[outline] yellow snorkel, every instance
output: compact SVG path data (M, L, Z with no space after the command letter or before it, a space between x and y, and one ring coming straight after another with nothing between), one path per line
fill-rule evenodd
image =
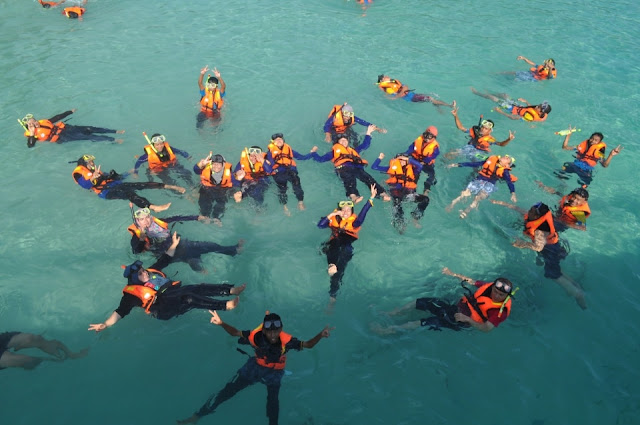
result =
M154 152L157 153L159 152L155 149L155 148L154 144L151 141L146 133L146 132L143 131L142 133L145 138L147 142L151 147Z
M246 157L252 172L256 172L255 171L254 167L249 158L248 148L246 147L245 146L243 153Z
M502 303L502 304L499 310L498 317L501 317L501 315L504 309L506 304L509 300L520 288L518 287L508 295Z
M25 125L25 124L21 119L17 119L18 122L25 131L28 131L28 129Z

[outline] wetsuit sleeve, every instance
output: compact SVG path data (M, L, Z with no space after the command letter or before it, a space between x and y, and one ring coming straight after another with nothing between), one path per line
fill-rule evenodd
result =
M485 161L478 161L474 162L464 162L458 163L458 166L461 167L473 167L473 168L482 166L483 165Z
M354 219L353 226L355 228L359 227L364 223L366 216L367 212L369 211L372 205L373 205L371 200L367 200L367 201L363 206L360 212L355 220Z
M478 280L474 282L474 286L478 288L479 288L488 283L490 283L491 282L487 282Z
M289 351L290 350L294 350L299 351L303 349L303 341L299 340L298 338L292 337L290 341L285 345L285 352Z
M502 177L506 183L511 193L514 193L515 191L515 187L510 174L508 170L505 170Z
M355 122L366 127L367 127L372 124L356 116L354 116L354 118Z
M440 152L438 147L434 148L434 149L432 154L425 157L424 159L424 163L428 163L436 159L436 158L440 153Z
M405 152L407 154L412 154L414 152L415 148L415 144L413 143L409 145L409 146Z
M421 163L411 156L409 158L409 164L414 167L414 172L419 172L422 168L422 163ZM427 163L431 160L425 159L425 163Z
M34 136L28 136L27 142L27 146L30 148L34 147L37 141L37 138Z
M93 187L93 183L89 180L85 179L81 174L77 173L74 176L76 181L82 188L86 189L90 189Z
M242 332L241 330L242 335L243 336L238 339L238 343L241 344L246 345L250 345L248 338L251 332L252 331L247 330L243 330Z
M139 238L134 234L132 234L131 242L130 242L133 254L138 254L144 252L146 247L146 245L145 241Z
M120 303L119 307L114 311L123 318L130 313L133 308L142 306L142 301L134 295L128 294L123 294Z
M389 169L389 166L382 166L380 165L381 161L379 158L376 158L374 162L372 163L371 167L374 171L375 170L386 173Z
M265 160L262 165L263 165L263 168L266 174L272 174L273 172L273 168L272 164L265 159Z
M501 323L506 320L507 316L503 311L503 314L499 317L498 318L499 311L498 307L495 309L490 309L488 310L486 315L488 322L490 322L493 326L497 327Z
M321 156L316 152L312 152L311 154L311 158L316 162L320 162L321 163L330 161L333 157L333 151L330 151Z
M194 173L198 175L201 175L203 170L198 167L197 163L196 163L193 168Z
M134 166L134 174L136 174L138 173L138 169L142 166L142 164L148 161L148 155L146 152L138 158Z
M329 222L330 222L326 215L325 216L321 218L317 225L317 227L323 229L329 227Z
M60 121L62 120L73 113L73 111L69 110L67 111L62 113L54 116L48 120L50 121L55 124L55 123Z
M371 144L371 141L372 139L370 135L365 135L365 136L362 143L357 147L355 148L356 152L360 153L365 150L369 148Z
M167 223L179 222L190 221L197 221L199 216L193 215L189 215L191 216L173 216L165 218L161 218L161 220Z
M307 160L312 158L313 154L314 153L309 153L305 155L303 155L292 149L293 156L295 159L302 160Z
M324 125L323 130L326 133L331 132L332 126L333 128L334 115L331 115L327 120Z
M172 146L172 151L176 154L178 154L185 158L187 158L190 156L188 152L184 151Z
M172 259L173 258L165 253L163 253L156 262L151 266L149 268L162 271L161 270L164 268L168 266Z
M200 90L199 93L200 93L200 97L201 99L203 98L205 94L205 90Z

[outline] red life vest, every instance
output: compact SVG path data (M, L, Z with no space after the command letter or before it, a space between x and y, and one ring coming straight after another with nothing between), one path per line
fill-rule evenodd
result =
M414 149L411 154L417 161L424 162L425 158L433 154L434 150L439 147L439 144L435 138L429 140L425 142L424 138L422 135L414 140ZM428 165L433 165L435 162L435 158L428 163Z
M40 142L48 141L54 143L59 139L59 135L66 125L62 122L55 124L48 120L38 120L39 126L35 128L35 132L34 137ZM24 132L25 137L31 137L29 130Z
M357 216L356 214L352 214L351 216L346 219L340 216L333 216L329 221L329 226L333 232L332 237L337 237L341 233L345 233L350 236L356 239L358 238L358 234L361 228L361 227L354 228L352 223L356 220ZM341 219L338 222L338 217ZM334 210L335 212L339 210Z
M531 238L533 242L535 239L535 232L545 221L548 225L550 230L547 236L546 244L554 244L558 242L559 238L554 225L552 215L550 210L541 217L535 220L529 221L528 218L528 214L525 215L525 229L523 233Z
M470 135L471 137L470 144L474 146L476 149L481 150L488 152L490 151L490 145L496 141L492 135L486 135L479 138L475 133L475 129L472 127L470 130Z
M267 176L267 174L263 167L263 163L259 162L252 164L246 151L242 151L240 162L241 169L245 171L245 180L256 180L261 178ZM266 157L266 153L259 154L264 158Z
M569 195L566 195L561 199L559 204L560 208L559 220L568 223L574 224L578 222L576 217L572 212L582 212L587 219L591 213L588 203L578 206L572 206L568 205L568 201Z
M408 163L403 167L399 159L396 158L391 160L389 164L389 168L387 172L391 177L385 181L390 185L399 184L408 189L415 189L417 186L415 177L413 167Z
M487 178L493 178L494 175L499 178L503 178L504 172L506 170L510 170L510 168L501 166L499 162L500 156L494 155L488 158L483 165L481 171L480 169L479 174ZM511 182L517 181L517 177L510 174Z
M344 117L342 113L342 109L343 105L335 105L328 116L330 119L333 115L333 125L332 123L333 128L336 133L343 133L350 127L355 123L355 118L351 118L348 122Z
M603 142L596 143L590 146L588 144L588 140L585 140L576 147L576 155L579 160L588 164L589 166L594 167L600 160L603 156L607 145Z
M142 233L140 229L135 224L131 224L127 229L132 235L134 235L140 239ZM166 230L168 229L168 223L161 220L156 217L152 216L153 221L162 228ZM147 235L145 234L144 240L145 244L145 250L149 249L151 245L151 241Z
M290 166L297 166L293 156L293 152L291 148L288 144L284 143L281 149L276 146L272 141L268 146L270 152L274 161L273 168L274 170L281 166L289 167Z
M537 80L541 80L553 78L556 78L557 74L555 67L550 69L550 70L543 65L538 65L540 66L530 68L533 77Z
M91 190L98 194L104 189L106 185L106 181L101 182L100 184L96 185L97 180L93 176L93 172L86 167L82 165L78 165L72 172L72 177L75 182L79 184L78 179L78 175L82 176L85 180L90 181L93 183Z
M132 284L126 285L123 289L123 293L127 293L135 296L141 300L142 306L147 314L149 314L151 305L152 306L157 298L157 290L151 286L145 285ZM158 270L152 269L146 269L150 273L156 273L165 278L166 278L166 274ZM181 281L173 281L170 285L175 286L180 285Z
M219 89L215 88L213 92L206 88L204 96L200 99L201 109L202 112L209 112L221 109L224 103L224 101L221 96Z
M68 18L77 18L81 16L85 13L85 9L81 7L73 6L75 7L69 7L65 8L62 10L62 14L66 16Z
M177 162L175 155L172 150L170 146L167 142L164 142L162 150L156 150L154 144L149 144L144 147L144 151L145 151L148 157L148 164L150 169L155 172L159 172L173 165Z
M493 283L487 283L476 290L473 296L475 298L477 306L474 306L465 295L461 300L466 303L471 313L471 319L478 323L482 323L486 322L487 314L490 309L501 309L504 303L504 310L506 310L506 317L508 317L511 309L511 297L507 298L506 302L494 302L490 295L492 289ZM476 311L476 308L479 308L480 312Z
M267 361L266 357L258 357L256 352L256 362L261 366L278 370L284 369L286 364L286 345L293 337L289 334L281 331L280 334L281 351L281 355L278 361L274 363L271 363ZM256 328L249 334L248 339L251 345L256 348L258 347L255 342L255 336L257 333L262 331L263 324L261 324Z
M361 158L357 151L349 146L345 147L338 143L333 145L333 156L332 161L336 168L341 168L345 163L350 162L355 164L359 164L366 165L367 161Z
M541 118L537 111L534 107L522 107L514 105L511 110L511 114L520 116L526 121L537 121L541 122L546 120L548 115L546 114Z
M394 79L391 79L391 80L378 83L379 88L383 91L388 94L395 94L399 92L403 84L399 81Z
M212 171L211 164L207 164L203 170L200 176L201 180L201 185L209 187L231 187L233 186L231 174L232 174L232 164L225 162L223 166L222 175L222 179L220 183L216 184L211 180Z

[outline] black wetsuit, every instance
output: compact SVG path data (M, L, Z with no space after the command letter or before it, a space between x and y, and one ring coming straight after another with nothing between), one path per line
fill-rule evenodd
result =
M63 143L78 140L89 140L93 142L104 141L114 141L115 138L108 136L101 135L100 133L116 133L117 131L112 129L89 126L79 126L66 124L59 134L56 143ZM73 111L67 111L48 119L53 124L62 120L73 113ZM34 136L29 136L27 142L27 147L34 147L38 139Z

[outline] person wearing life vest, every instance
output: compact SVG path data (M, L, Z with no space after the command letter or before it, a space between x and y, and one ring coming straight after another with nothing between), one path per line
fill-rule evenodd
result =
M135 190L156 189L166 189L175 191L179 193L184 193L185 189L181 187L162 183L152 182L123 182L128 173L120 175L113 170L106 174L101 171L101 166L96 167L93 155L85 154L75 161L69 162L77 164L72 173L72 177L77 184L84 189L91 190L103 199L127 199L140 208L148 208L156 212L168 209L171 204L157 205L152 204L145 198L137 194Z
M330 142L334 139L336 134L346 134L349 139L354 145L358 145L358 134L351 128L356 123L366 127L372 126L372 124L354 115L353 107L345 102L343 105L334 105L328 116L323 128L325 135L325 141ZM378 126L374 126L376 131L383 134L387 132L387 130Z
M203 84L204 76L209 69L208 65L201 69L198 84L200 92L200 112L197 117L196 128L200 129L207 119L211 120L214 124L218 122L220 118L220 111L224 104L224 99L226 92L226 84L222 78L220 73L215 67L213 70L214 76L208 76L206 84Z
M420 298L388 313L389 316L395 316L415 309L430 312L432 316L418 320L410 321L403 324L384 327L377 324L372 324L371 329L378 334L385 335L391 334L401 331L426 327L430 330L440 331L444 328L459 331L471 327L484 332L489 332L498 326L507 319L511 312L512 300L517 289L510 280L502 276L492 281L481 281L453 272L444 266L442 273L460 279L462 286L467 292L455 305L444 299L430 297ZM474 293L463 284L469 283L475 287Z
M161 270L168 266L180 241L180 237L175 232L172 237L172 243L164 254L148 270L142 267L143 263L139 260L124 268L123 276L127 279L127 285L123 288L121 300L119 306L104 322L96 324L90 324L88 331L100 332L114 325L120 320L129 314L134 307L141 307L148 314L160 320L167 320L185 313L193 309L210 309L231 310L236 307L239 301L238 295L244 291L246 284L236 287L230 284L213 284L203 283L195 285L182 285L180 281L172 281ZM211 297L217 296L230 296L235 295L234 299L227 301L221 301Z
M267 153L263 151L261 147L257 146L251 146L250 148L246 148L242 151L240 159L234 170L236 173L242 170L244 174L242 177L241 190L234 194L234 198L236 202L240 202L247 197L254 199L260 209L264 202L264 194L269 186L269 176L274 172L271 163L266 161Z
M348 200L339 202L336 209L328 215L321 218L317 225L321 229L330 228L332 233L329 240L322 245L322 252L326 254L328 266L327 271L330 277L330 303L335 302L338 291L342 283L342 279L347 265L353 255L353 250L352 243L358 239L358 234L369 210L373 205L373 200L377 194L376 185L370 185L371 195L368 201L364 204L359 214L355 214L353 210L354 206L354 201Z
M290 145L286 143L283 133L275 133L271 137L265 162L272 168L272 173L273 179L277 186L279 203L283 206L284 212L287 216L291 214L287 206L288 199L287 192L288 183L291 183L294 194L298 202L298 210L305 210L304 199L304 192L302 188L295 160L307 160L313 157L311 153L303 155L292 149Z
M529 122L541 122L546 120L548 115L551 111L551 107L546 100L538 105L532 105L524 98L517 99L525 105L520 105L510 98L508 94L502 93L493 94L488 92L482 93L471 87L472 93L500 104L500 106L493 109L495 111L513 120L521 120Z
M133 254L139 254L146 251L150 251L158 258L164 253L172 241L169 224L188 221L199 221L205 223L210 223L209 217L192 215L188 216L174 216L163 218L154 217L148 207L132 211L133 217L133 223L127 229L131 235L131 246ZM208 241L192 241L182 238L171 261L177 261L186 262L195 271L201 272L205 270L202 264L201 255L208 253L218 253L231 256L237 255L242 250L243 240L232 246L224 246Z
M454 117L455 123L458 129L468 134L470 139L465 147L445 153L445 158L452 159L460 155L462 155L470 161L475 161L484 160L490 155L491 149L491 145L495 144L503 147L510 143L515 137L515 133L510 130L508 138L501 142L497 142L492 134L494 127L494 121L480 117L479 124L468 129L463 126L458 116L458 107L454 100L451 113Z
M417 167L416 182L418 181L421 172L425 172L427 177L424 182L423 195L427 196L432 186L437 183L435 172L435 159L440 155L439 144L436 138L438 134L438 129L434 126L429 126L407 149L405 153L409 155L419 163L421 167Z
M425 195L416 193L417 184L420 168L423 166L411 156L405 153L399 153L390 161L388 166L379 165L386 155L381 152L372 165L372 169L388 174L390 177L386 180L393 203L393 208L392 212L393 216L392 224L401 234L405 232L406 226L402 204L403 201L411 201L417 203L416 208L411 214L414 220L414 225L419 226L417 222L421 219L430 201L429 197Z
M367 164L367 161L360 157L360 153L369 148L371 143L371 133L377 129L374 125L369 125L364 139L362 143L353 149L350 145L348 135L344 133L339 133L335 135L335 142L333 145L332 150L321 156L317 154L318 147L314 146L311 151L312 159L317 162L325 162L332 161L334 165L336 173L343 182L345 189L346 196L355 202L359 202L362 198L357 188L357 179L364 183L369 187L374 184L378 192L386 202L391 199L384 189L364 168Z
M144 154L139 157L135 163L133 175L137 177L139 168L146 162L148 165L147 175L151 181L153 175L157 175L165 184L176 184L169 172L174 171L191 186L193 186L192 175L190 171L182 166L178 161L176 155L179 155L186 159L190 159L191 157L188 152L179 149L169 145L164 135L155 132L148 140L151 142L144 146Z
M583 187L576 188L566 195L551 187L546 186L539 180L534 182L545 191L560 197L559 205L554 215L556 231L561 232L570 227L579 230L586 231L586 221L591 213L588 202L589 196L589 192Z
M448 104L428 95L416 93L407 86L402 84L400 81L393 79L386 75L382 74L378 76L378 80L376 84L380 90L381 90L392 98L400 98L410 102L429 102L437 106L443 106L452 107L452 104Z
M516 60L521 60L532 66L528 71L515 72L516 78L517 80L526 81L536 81L554 79L557 77L557 72L554 59L549 58L543 61L541 65L536 64L532 61L523 56L518 56Z
M63 3L65 3L66 0L58 1L60 2L50 1L38 0L39 4L44 8L47 9L52 7L56 7Z
M86 9L78 6L71 6L73 7L68 7L63 9L61 13L68 18L73 19L77 19L81 17L86 11Z
M578 184L588 186L591 182L593 178L593 170L599 162L605 169L609 166L613 157L619 154L623 147L619 145L611 151L605 160L606 145L603 141L604 137L602 133L598 132L593 133L588 139L583 141L576 146L569 146L568 144L573 132L573 128L569 125L569 132L565 137L562 147L563 150L575 150L575 155L576 159L573 163L565 162L561 170L555 172L557 177L563 179L569 179L568 174L574 173L579 177Z
M197 423L201 418L214 412L220 404L230 399L240 391L258 382L265 384L267 388L266 414L270 425L277 425L279 416L279 392L282 378L285 374L286 356L290 350L300 351L304 349L311 349L323 338L328 338L335 328L327 326L310 340L303 341L283 331L283 323L279 315L267 311L262 323L252 330L240 330L222 321L216 311L210 311L211 317L210 322L215 325L220 326L231 336L238 339L239 344L250 345L255 352L255 356L250 356L246 363L239 369L233 379L220 391L211 395L202 407L189 418L176 421L180 425ZM247 353L238 349L242 353Z
M221 226L222 224L220 220L224 214L226 208L226 204L234 186L239 186L240 184L236 177L236 173L232 173L232 164L226 161L222 155L218 154L214 155L211 151L208 156L200 160L193 168L194 172L200 176L201 186L199 192L199 201L200 215L207 217L211 217L216 224Z
M460 211L460 218L464 219L472 209L478 208L478 203L487 198L492 192L497 190L496 183L500 180L506 182L511 194L511 202L516 203L517 200L514 183L518 179L509 172L515 166L515 158L508 155L501 156L493 155L485 161L466 162L449 164L447 168L460 167L469 167L476 168L482 166L476 178L468 184L465 190L446 207L446 212L451 212L455 204L473 194L476 195L470 205L465 209Z
M88 347L78 352L72 352L68 347L58 340L48 340L39 335L29 333L12 331L0 333L0 370L8 368L22 368L26 370L32 370L44 361L60 362L69 359L76 359L84 357L88 354ZM18 354L16 352L25 349L37 349L50 356L44 357L40 357L28 355L22 353Z
M125 130L115 130L104 128L89 126L78 126L67 124L61 121L76 111L72 109L48 119L38 120L34 118L33 114L28 114L19 121L24 130L24 135L27 139L27 146L30 148L34 147L37 142L48 142L61 144L66 142L80 140L89 140L94 142L103 141L110 141L118 143L122 143L122 139L116 139L99 133L113 133L122 134Z

